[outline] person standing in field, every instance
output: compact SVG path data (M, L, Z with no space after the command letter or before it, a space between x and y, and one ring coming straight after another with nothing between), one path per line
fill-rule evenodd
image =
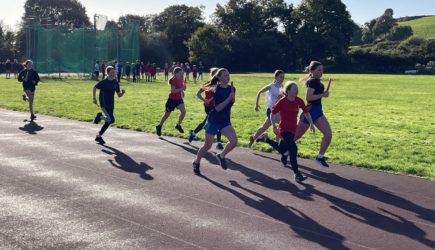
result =
M276 70L274 73L274 81L271 83L265 86L257 93L255 109L258 112L260 109L259 100L262 93L266 92L266 101L267 107L266 114L266 118L261 127L258 128L254 135L249 136L249 142L248 147L250 148L257 138L261 135L266 132L269 127L271 126L271 122L269 118L271 113L271 108L278 100L281 96L281 91L283 80L284 82L285 75L284 71L280 70ZM278 112L276 115L273 115L273 122L280 122L280 116Z
M161 136L162 127L164 123L170 115L176 108L180 110L180 114L179 117L178 122L175 127L180 133L185 133L181 125L186 113L184 102L183 99L185 89L186 91L186 86L183 82L183 78L184 74L183 70L180 67L176 67L173 73L173 77L169 81L170 89L170 93L167 101L165 107L165 112L161 119L159 124L156 127L156 135Z
M329 123L323 112L322 105L322 99L329 97L329 91L325 90L325 88L321 81L321 78L323 74L323 65L317 61L313 61L306 67L305 71L308 73L302 79L302 80L307 88L306 97L307 102L310 107L310 114L312 118L313 122L318 129L322 132L323 136L320 146L319 152L315 159L321 166L325 167L329 167L324 156L331 142L332 138L332 131ZM304 119L300 119L294 139L297 140L303 136L310 126L308 121L305 117Z
M24 101L28 101L29 104L30 118L32 121L37 118L34 114L33 106L36 88L40 80L40 78L38 74L34 69L33 71L33 63L31 60L27 60L24 65L26 67L19 73L18 77L18 81L23 83L22 84L24 93L22 97Z
M192 76L194 83L195 84L196 84L197 78L198 69L197 69L196 65L193 65L192 72Z
M201 81L203 80L204 67L202 63L203 62L200 62L198 68L198 81L200 77Z
M22 65L19 64L17 59L14 59L14 62L12 66L14 75L14 77L16 80L19 72L20 72Z
M201 85L197 93L197 97L203 102L206 115L205 119L193 130L189 130L189 136L188 140L190 144L191 143L196 135L203 129L208 119L208 116L210 112L211 111L215 108L215 104L213 98L213 93L211 89L205 87L205 85L209 84L210 81L209 81L202 85ZM216 145L216 149L221 150L223 149L223 147L221 139L221 133L219 130L216 134L217 141ZM218 68L214 67L210 69L210 75L211 77L217 72ZM205 93L205 97L202 97L202 93Z
M102 120L106 121L96 136L95 141L100 144L105 144L105 142L102 137L102 136L111 124L115 122L114 111L114 98L115 92L121 98L125 93L124 89L120 90L120 86L116 79L116 70L111 66L107 66L106 71L107 77L101 81L96 84L93 89L93 103L98 105L96 97L96 92L99 88L99 105L104 113L98 112L94 119L94 123L97 124Z
M164 70L165 81L168 81L169 77L169 69L170 71L168 64L169 63L165 63Z
M127 81L130 81L131 67L130 63L127 61L126 63L125 70L125 74L127 78Z
M229 85L230 75L227 69L222 68L218 70L209 83L204 85L204 87L213 92L213 99L215 103L215 107L209 114L205 127L206 135L204 144L197 153L197 156L193 163L193 172L197 175L201 175L200 170L200 161L212 146L214 139L214 137L219 131L227 137L229 141L221 153L216 154L216 157L222 169L227 170L226 158L227 154L231 152L237 145L238 141L236 133L231 124L231 109L235 100L235 88Z
M6 75L6 79L10 79L10 76L12 68L12 64L10 60L11 59L7 59L5 63L5 69Z
M297 127L297 121L299 109L303 109L303 114L309 123L310 128L314 133L314 126L310 115L308 109L303 100L298 97L298 85L294 82L287 82L282 91L283 97L280 99L272 106L269 118L274 130L275 134L279 135L282 139L281 141L284 149L289 153L291 166L294 173L294 177L295 181L300 182L304 181L307 177L303 175L298 169L297 156L297 146L295 142L294 137ZM278 113L280 113L281 119L279 123L279 130L276 123L273 119L273 115Z

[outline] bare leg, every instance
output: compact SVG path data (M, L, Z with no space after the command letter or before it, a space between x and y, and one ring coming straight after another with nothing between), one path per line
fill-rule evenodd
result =
M326 152L331 142L332 138L332 131L329 123L325 116L321 116L323 117L318 118L316 122L315 121L315 126L322 132L323 136L320 147L319 154L324 155Z
M223 157L224 157L236 147L238 143L238 139L235 131L233 127L231 126L227 126L221 130L221 133L227 137L229 142L226 145L224 149L220 155Z

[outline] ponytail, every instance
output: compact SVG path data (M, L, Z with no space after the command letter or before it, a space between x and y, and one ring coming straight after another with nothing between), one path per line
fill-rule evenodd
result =
M308 73L300 79L301 83L302 81L307 88L307 81L312 77L312 73L317 67L322 65L323 64L317 61L311 61L309 65L305 67L304 73Z
M212 77L210 81L208 83L204 84L204 87L210 89L215 89L216 86L219 81L219 78L222 72L225 71L229 71L225 68L221 68L216 71L216 72Z

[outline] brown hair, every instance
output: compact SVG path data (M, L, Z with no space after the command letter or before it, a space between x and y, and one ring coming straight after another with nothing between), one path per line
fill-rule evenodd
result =
M304 82L305 86L307 86L307 81L311 78L312 74L313 71L316 70L317 67L322 66L322 62L321 64L319 61L311 61L309 65L305 67L305 71L303 72L308 73L299 80L303 82Z
M212 78L209 83L204 84L204 88L205 87L210 89L215 88L215 87L219 81L219 80L218 76L219 77L221 76L222 72L227 71L229 71L225 68L222 68L218 69L212 77Z
M274 75L275 78L279 76L280 75L286 73L282 70L275 70Z
M291 89L291 87L295 85L297 86L297 83L293 81L288 81L281 89L281 93L282 95L287 97L288 96L287 92Z

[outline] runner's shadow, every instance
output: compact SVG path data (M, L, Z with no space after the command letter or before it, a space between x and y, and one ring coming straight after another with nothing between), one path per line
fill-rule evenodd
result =
M350 249L342 244L344 243L345 237L323 226L307 216L302 212L292 207L283 205L271 198L249 189L241 186L235 181L230 181L230 184L234 187L238 188L255 196L259 199L252 198L222 184L210 179L203 175L202 178L219 188L232 194L244 202L246 205L251 207L276 220L288 225L292 231L302 238L317 243L326 248L331 249Z
M147 171L154 169L153 168L145 163L143 162L138 163L129 156L126 154L112 147L104 145L102 145L102 146L107 149L102 149L102 153L103 152L109 155L114 155L114 160L111 159L107 161L109 161L111 165L115 167L123 170L127 172L136 173L140 175L140 177L146 180L153 180L153 177L151 175L147 174Z
M384 190L376 186L369 184L363 182L358 180L350 180L342 177L334 173L327 173L314 169L301 166L303 168L307 170L307 175L309 177L328 184L332 186L336 186L355 193L380 202L394 206L418 215L418 217L428 221L435 224L435 210L426 208L412 202L406 199L396 195L386 190Z
M24 122L29 121L23 127L19 127L19 129L29 134L38 134L36 133L44 129L44 127L38 125L35 121L31 120L30 121L26 120L24 120Z
M179 144L175 142L167 140L167 139L160 137L161 140L169 143L173 145L177 146L190 153L196 156L199 149L199 148L186 143L187 144ZM219 163L214 154L213 155L210 151L205 154L204 159L205 159L212 164L216 164L215 165L219 164ZM190 146L187 146L188 145Z
M384 209L379 208L384 214L375 211L348 200L342 199L327 193L318 190L313 186L309 184L301 184L307 188L302 192L306 192L313 196L318 196L323 198L334 204L329 207L334 210L361 223L366 224L378 229L395 234L402 235L414 240L416 240L423 244L433 248L435 247L435 241L426 238L426 232L419 228L412 222L398 215L396 215Z
M312 201L314 199L308 194L310 193L302 192L297 186L287 179L283 178L276 179L269 176L256 170L252 169L240 164L235 162L230 159L227 159L227 162L229 169L240 172L248 177L247 181L257 184L270 189L280 191L284 191L288 192L297 197L301 199L306 200ZM289 171L289 179L293 179L292 176L291 168ZM279 164L275 167L281 167Z

